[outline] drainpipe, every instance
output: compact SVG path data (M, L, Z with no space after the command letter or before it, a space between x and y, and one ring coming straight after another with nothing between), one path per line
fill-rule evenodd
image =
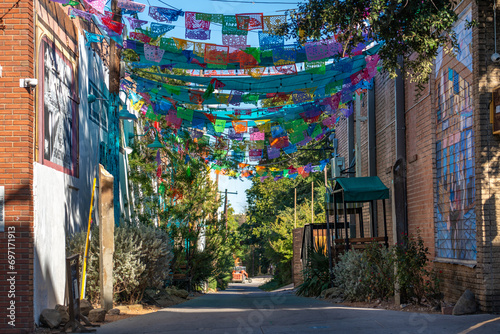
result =
M368 129L368 172L369 176L376 176L377 172L376 147L376 134L375 101L375 91L374 89L375 79L372 79L372 88L368 89L367 98ZM370 204L371 230L373 237L378 237L377 206L376 202L372 201Z
M395 119L396 141L396 161L393 167L393 197L395 222L393 222L395 229L395 236L394 241L400 243L404 234L408 232L407 209L406 174L406 140L405 117L405 101L404 78L401 70L404 65L401 55L398 60L401 69L397 70L397 77L395 80Z

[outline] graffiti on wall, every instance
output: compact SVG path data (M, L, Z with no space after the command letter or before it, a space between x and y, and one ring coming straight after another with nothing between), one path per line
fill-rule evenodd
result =
M472 95L472 59L470 50L472 41L472 29L465 29L465 22L471 20L471 11L467 10L461 17L457 23L455 29L460 41L460 45L455 57L440 52L436 61L436 82L435 87L438 98L436 108L437 123L436 140L436 183L435 196L436 200L435 213L436 218L435 235L436 257L459 260L476 260L476 218L474 209L475 203L475 166Z
M75 78L73 68L71 64L61 53L50 40L44 38L41 43L41 50L40 54L42 66L40 66L42 81L42 89L43 95L41 95L42 137L41 143L43 146L40 151L43 163L57 169L72 175L77 176L78 168L77 164L78 144L77 138L78 132L78 127L75 98L73 97L75 90Z

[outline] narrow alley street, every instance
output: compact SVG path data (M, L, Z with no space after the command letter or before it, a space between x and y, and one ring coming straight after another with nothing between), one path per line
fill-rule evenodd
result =
M231 284L227 290L214 294L209 294L186 302L174 308L167 308L157 312L107 324L97 330L97 334L140 333L148 334L159 333L219 333L223 334L282 333L369 333L373 334L380 333L456 333L487 334L500 333L500 317L492 315L449 316L401 312L373 309L350 308L314 299L295 296L291 291L273 292L265 292L256 287L262 283L255 282L251 284Z

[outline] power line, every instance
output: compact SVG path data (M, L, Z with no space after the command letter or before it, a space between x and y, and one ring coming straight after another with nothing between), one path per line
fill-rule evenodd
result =
M160 2L176 10L180 10L179 9L161 0L157 0Z

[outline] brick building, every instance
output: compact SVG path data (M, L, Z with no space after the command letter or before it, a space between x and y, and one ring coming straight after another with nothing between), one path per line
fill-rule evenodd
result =
M442 273L445 300L455 302L466 289L473 291L482 311L500 313L500 222L497 218L500 180L499 176L500 136L493 135L490 120L490 103L493 89L500 85L499 64L492 61L491 56L494 52L494 20L493 1L463 1L455 8L460 19L454 24L460 46L455 56L439 52L429 83L419 92L409 80L404 80L404 90L398 90L397 83L382 72L375 77L373 89L362 96L358 114L342 120L336 129L340 155L346 157L346 162L356 159L358 176L378 175L389 189L394 186L394 168L399 152L404 152L403 166L406 170L406 206L407 232L413 235L420 233L430 251L434 267ZM389 237L392 244L396 241L395 236L405 230L398 230L393 222L396 216L388 207ZM397 125L397 105L404 95L404 126ZM403 151L397 151L398 131L403 131ZM474 19L479 24L471 29L466 26ZM389 201L392 205L404 199L399 197ZM360 139L356 138L356 126L360 127ZM382 219L382 209L378 208L378 222ZM365 205L365 216L369 219L368 205ZM365 233L369 233L369 224L365 224ZM370 145L370 135L376 140ZM379 236L383 226L378 224Z
M109 90L108 43L88 45L83 31L99 33L94 25L81 20L70 20L68 8L47 0L1 0L0 5L0 65L2 69L0 77L0 195L4 195L1 203L4 214L0 219L0 333L17 333L32 332L42 310L66 302L65 240L73 233L87 228L93 179L96 175L97 164L101 163L115 175L115 190L123 189L123 198L115 195L115 213L121 213L118 219L128 219L131 207L123 207L128 202L126 176L118 171L127 169L126 154L122 149L118 154L118 117L109 110L118 110L120 105L112 107ZM38 78L37 86L20 88L20 79ZM101 99L91 104L87 98L89 93ZM134 128L125 121L123 136ZM114 104L125 104L125 96L120 96L121 100ZM94 211L93 221L98 221L98 214Z

